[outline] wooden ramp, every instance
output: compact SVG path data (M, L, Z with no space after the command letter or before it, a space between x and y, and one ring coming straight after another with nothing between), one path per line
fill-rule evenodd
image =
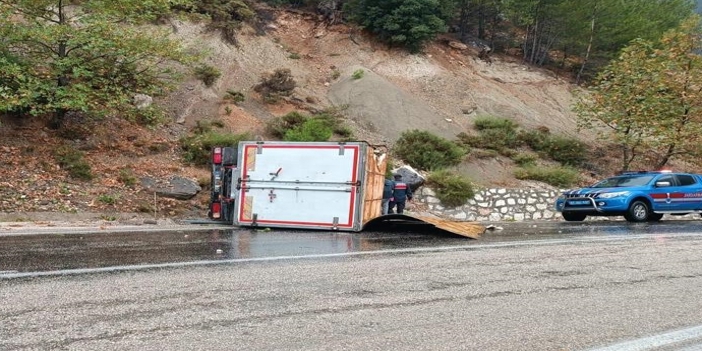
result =
M474 239L478 239L486 230L484 226L474 222L449 220L430 215L421 214L391 214L374 218L364 226L364 230L367 228L378 227L385 225L412 225L421 224L430 225L443 231L462 236Z

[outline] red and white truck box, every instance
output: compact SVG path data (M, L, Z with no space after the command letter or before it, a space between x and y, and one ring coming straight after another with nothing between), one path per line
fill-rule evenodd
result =
M251 226L352 231L360 231L366 223L380 216L382 194L387 159L384 152L364 142L310 142L244 141L234 148L221 147L213 149L212 182L212 196L209 216L213 219L229 222L241 226Z

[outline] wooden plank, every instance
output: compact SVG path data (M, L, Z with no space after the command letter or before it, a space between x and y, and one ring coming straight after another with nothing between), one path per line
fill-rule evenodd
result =
M484 233L486 229L484 226L474 222L448 220L436 217L424 216L410 216L424 222L429 223L440 229L459 235L475 239L477 239Z
M382 199L387 163L387 155L383 150L377 149L369 145L366 149L365 160L365 180L363 186L363 210L361 224L365 224L381 215Z

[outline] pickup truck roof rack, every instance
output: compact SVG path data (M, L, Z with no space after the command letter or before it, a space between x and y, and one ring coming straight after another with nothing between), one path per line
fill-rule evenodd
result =
M616 175L627 175L646 174L658 174L667 173L671 173L673 172L669 170L665 170L649 171L641 170L639 171L628 171L620 172Z

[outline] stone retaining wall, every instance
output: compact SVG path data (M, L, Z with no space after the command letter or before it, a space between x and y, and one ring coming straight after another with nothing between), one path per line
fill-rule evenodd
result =
M415 193L414 201L428 206L430 212L442 214L456 220L488 222L486 221L513 221L536 220L562 220L560 214L554 210L554 201L560 192L553 190L525 189L482 189L477 191L475 197L459 208L444 208L432 190L426 187L422 187Z
M495 222L504 221L547 220L564 220L558 211L553 210L556 197L560 195L561 191L541 189L506 189L502 188L482 189L477 191L475 197L459 208L447 208L441 205L439 200L431 189L423 185L414 195L414 201L426 205L431 213L437 214L461 221ZM667 215L664 219L687 220L700 220L700 215L695 213L685 215L673 216ZM598 220L621 219L621 217L606 217L588 216L586 220Z

